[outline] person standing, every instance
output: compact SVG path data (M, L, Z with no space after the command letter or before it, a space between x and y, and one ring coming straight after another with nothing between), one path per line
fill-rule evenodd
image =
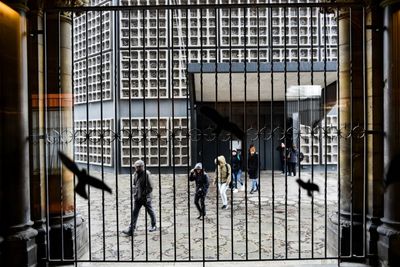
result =
M252 181L250 194L254 194L253 193L258 191L259 188L258 183L258 170L259 164L258 155L256 151L256 146L255 148L254 144L251 144L249 148L248 165L248 171L249 179Z
M293 144L291 148L289 149L288 156L288 172L289 172L288 176L291 176L291 173L293 173L293 176L296 176L296 167L298 159L298 152L296 147L297 146Z
M238 192L238 183L242 184L241 185L241 189L245 190L244 189L243 182L241 178L241 174L242 170L241 165L242 167L242 162L239 154L238 154L236 149L233 149L232 152L232 162L231 160L232 168L233 188L234 189L233 192L236 193Z
M191 181L195 181L196 186L195 193L195 197L194 202L199 212L199 216L196 218L201 220L205 217L206 213L205 202L205 198L207 194L209 186L209 179L208 174L204 171L202 167L202 163L197 163L194 168L190 171L189 180ZM200 200L200 205L199 203Z
M217 165L216 174L216 178L214 181L214 186L217 181L218 181L218 187L223 205L221 209L227 209L229 205L228 206L227 196L226 192L229 187L230 182L232 173L231 172L231 168L230 164L226 163L226 159L223 155L219 155L221 156L218 156L216 160L215 160Z
M144 162L141 160L137 160L134 165L135 169L133 185L134 204L134 208L132 212L131 222L128 228L122 231L123 233L129 236L132 236L136 228L136 225L139 213L142 206L145 206L146 211L149 213L151 220L151 225L148 230L151 232L156 231L156 219L155 212L152 206L152 193L153 187L150 178L151 173L144 169Z
M286 147L284 143L285 142L281 142L279 146L275 149L278 151L280 160L281 168L281 172L284 173L285 173L286 165L285 167L286 159Z

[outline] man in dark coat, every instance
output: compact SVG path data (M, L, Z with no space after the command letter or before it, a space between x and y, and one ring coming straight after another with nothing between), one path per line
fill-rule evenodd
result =
M207 194L209 186L209 178L207 173L203 170L202 165L201 163L197 163L194 168L190 171L189 180L191 181L195 181L196 185L195 194L195 199L194 201L200 215L196 218L200 219L203 219L206 214L205 202L205 198ZM200 200L200 205L199 203Z
M293 172L293 176L296 176L296 167L299 155L297 150L296 145L295 146L293 143L292 148L289 149L288 154L288 175L290 177Z
M280 160L281 168L281 172L284 173L285 173L286 165L285 167L286 161L286 147L284 143L285 142L281 142L279 146L276 149L278 152Z
M233 149L232 152L232 157L231 164L232 168L233 188L234 189L233 191L234 193L238 192L238 183L240 183L241 189L245 190L244 189L243 182L241 178L242 166L242 161L239 154L238 154L236 149Z
M132 236L135 229L139 213L142 206L145 206L146 211L149 213L151 220L151 225L148 230L151 232L156 231L156 218L154 210L151 203L152 201L152 193L153 187L150 178L150 172L144 169L144 162L141 160L137 160L134 165L136 170L134 174L133 194L134 198L134 208L132 214L132 219L131 223L127 229L123 230L123 233L129 236Z

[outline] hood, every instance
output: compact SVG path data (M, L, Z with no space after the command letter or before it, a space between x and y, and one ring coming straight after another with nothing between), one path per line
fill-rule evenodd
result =
M222 165L226 164L226 160L224 156L223 155L219 155L221 156L217 156L219 157L217 158L219 163L223 164Z
M202 163L197 163L194 168L195 169L202 169Z

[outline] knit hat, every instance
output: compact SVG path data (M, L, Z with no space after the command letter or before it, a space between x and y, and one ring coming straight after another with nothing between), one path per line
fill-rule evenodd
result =
M200 169L201 171L202 167L202 163L197 163L194 168L195 169Z
M138 160L134 163L134 167L143 166L144 166L144 164L143 160Z

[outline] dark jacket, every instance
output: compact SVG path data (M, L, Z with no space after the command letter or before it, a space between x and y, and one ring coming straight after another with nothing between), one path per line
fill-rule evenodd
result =
M288 162L291 163L297 163L298 159L298 153L297 149L295 149L291 148L290 150L289 148L288 155Z
M196 194L199 193L203 194L204 196L207 194L209 186L209 178L207 173L202 169L200 173L198 174L194 169L190 171L189 180L191 181L195 181L196 185Z
M286 160L286 149L285 147L281 147L281 145L280 145L275 149L278 151L280 159L282 160Z
M241 156L237 154L234 156L232 156L231 167L232 165L232 172L238 173L237 172L242 169L242 161L240 157Z
M144 173L144 171L139 174L135 171L134 176L133 186L134 184L133 191L134 199L137 200L143 200L150 201L152 197L152 193L153 187L150 178L150 172L146 170Z
M248 161L248 174L250 179L256 179L258 175L259 160L258 159L258 153L254 153L252 156L249 152Z

